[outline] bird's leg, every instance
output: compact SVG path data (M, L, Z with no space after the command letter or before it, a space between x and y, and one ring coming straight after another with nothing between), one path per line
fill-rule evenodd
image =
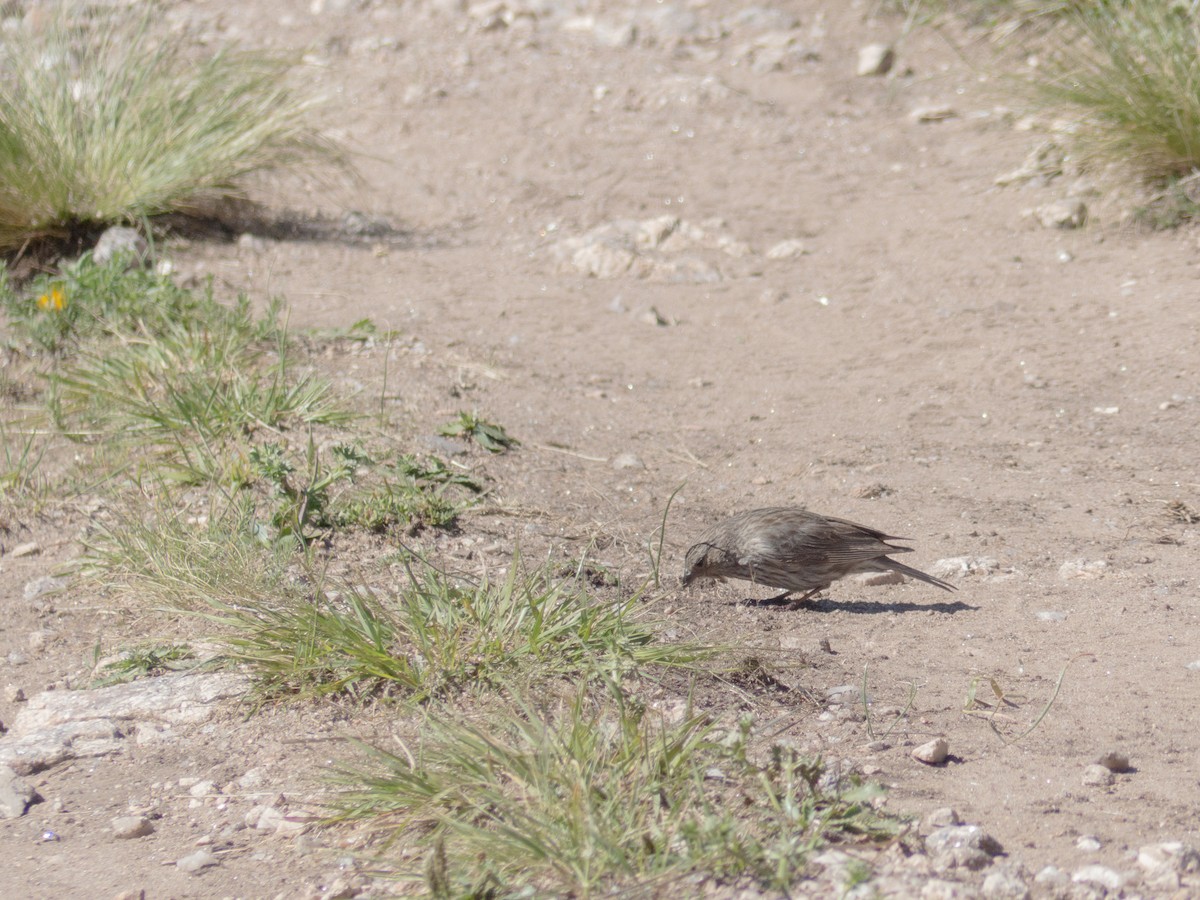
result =
M762 606L785 606L789 609L797 609L804 605L811 597L826 589L829 585L823 585L809 591L799 598L789 599L793 591L788 591L776 596L759 600L749 599L743 602L747 605Z

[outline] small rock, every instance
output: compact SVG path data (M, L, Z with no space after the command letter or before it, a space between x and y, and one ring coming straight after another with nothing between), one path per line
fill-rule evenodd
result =
M0 766L0 819L7 819L18 818L24 815L30 806L43 800L34 788L18 775L6 766Z
M27 699L25 692L22 688L13 684L7 684L3 690L3 697L6 702L13 703L25 702Z
M68 585L68 579L49 576L42 576L25 583L23 590L23 596L26 601L31 601L39 597L62 590Z
M945 761L949 753L949 745L946 739L939 737L915 748L910 752L913 759L928 765L940 765Z
M778 260L791 259L806 254L807 250L804 243L798 239L789 239L778 242L767 250L765 255L768 260Z
M1130 772L1131 768L1129 758L1127 754L1121 751L1113 749L1103 753L1096 761L1097 764L1103 766L1111 772L1118 773Z
M1034 877L1034 883L1055 892L1067 889L1070 883L1070 878L1067 873L1052 865L1043 868Z
M929 834L941 828L961 825L962 821L957 811L950 807L943 807L931 811L921 820L920 831L924 834Z
M939 828L926 837L925 847L933 858L934 868L939 871L957 868L979 870L988 865L993 857L1004 853L1000 843L976 825L960 825Z
M896 570L889 570L882 572L870 572L852 576L852 580L864 586L876 586L902 584L906 582L907 578L900 572Z
M981 892L985 898L1001 900L1027 900L1031 896L1030 891L1024 880L1014 872L1003 869L998 869L989 873L982 883Z
M1081 559L1065 561L1058 570L1058 577L1065 580L1075 579L1090 580L1100 578L1108 568L1108 563L1103 560L1088 561Z
M916 123L934 123L956 117L957 113L952 107L946 104L928 105L915 108L910 112L910 118Z
M111 825L114 837L118 839L134 839L147 836L154 832L154 827L148 818L144 816L122 816L111 819Z
M999 186L1007 186L1036 180L1043 184L1062 174L1066 154L1059 145L1051 141L1045 141L1034 149L1019 168L996 177L994 183Z
M215 855L206 849L201 849L177 860L176 865L179 869L190 874L197 874L206 868L219 865L219 861Z
M1125 879L1121 874L1105 866L1093 864L1085 866L1073 873L1071 880L1076 883L1096 885L1110 891L1119 891L1124 884Z
M358 895L359 892L357 888L344 878L338 877L333 880L320 894L320 900L351 900Z
M115 896L112 900L145 900L145 890L130 890L128 891L123 891Z
M643 461L637 455L630 453L624 453L616 455L611 463L612 468L617 470L632 469L645 469L646 467Z
M446 456L455 456L467 454L467 447L461 442L438 435L426 435L420 439L420 442L433 451Z
M939 559L929 566L928 571L936 577L945 579L950 578L972 576L986 576L1000 571L1000 564L996 559L988 557L962 556Z
M1082 778L1082 782L1084 786L1107 786L1112 785L1115 781L1115 777L1109 769L1102 765L1096 764L1092 764L1087 766L1084 770Z
M125 258L127 268L134 268L145 264L149 253L149 245L139 232L129 227L115 226L109 228L102 233L93 251L93 259L97 264L105 266L119 257Z
M244 250L253 253L261 253L265 251L266 247L266 242L259 236L249 233L243 233L237 239L236 244L239 250Z
M37 630L27 634L27 642L30 650L36 653L41 652L54 637L54 633L43 630Z
M1072 229L1081 227L1087 219L1087 208L1083 201L1076 198L1069 198L1040 206L1034 210L1034 214L1040 224L1047 228Z
M859 50L857 70L857 75L861 77L879 76L886 75L894 65L895 55L893 48L888 45L875 43L864 46Z
M1144 883L1157 891L1168 892L1178 891L1181 886L1181 876L1190 876L1192 881L1200 871L1200 854L1193 848L1179 842L1165 842L1145 846L1139 849L1137 859L1138 866L1145 870Z
M865 745L864 749L871 752L881 752L890 749L890 745L887 741L881 740L873 740Z
M1042 610L1035 613L1037 620L1051 622L1062 621L1067 618L1067 614L1063 612L1051 610Z
M9 554L13 558L20 558L38 555L42 552L41 546L36 542L24 542L13 547Z
M1089 835L1083 835L1076 840L1076 849L1085 852L1097 852L1102 848L1102 844L1100 840L1093 836Z
M194 783L188 788L189 795L194 798L201 798L217 794L219 791L214 782L210 780L202 780Z

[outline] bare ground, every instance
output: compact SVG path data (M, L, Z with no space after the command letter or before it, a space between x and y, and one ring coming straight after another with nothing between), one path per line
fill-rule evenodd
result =
M1200 739L1196 730L1197 568L1196 383L1200 333L1194 233L1132 230L1107 208L1080 230L1045 229L1024 212L1069 194L1066 179L999 190L994 177L1016 167L1044 136L1013 127L1021 106L992 72L1020 64L976 34L923 28L901 36L902 22L866 3L795 2L754 14L727 0L681 6L501 2L469 13L452 3L231 3L169 4L168 19L207 28L215 40L311 49L315 77L337 98L330 122L361 154L364 186L263 185L271 208L339 219L348 208L390 222L396 232L350 239L179 243L166 249L184 276L213 274L224 291L287 297L294 326L338 327L366 317L401 334L395 343L328 360L341 385L360 389L395 420L398 445L428 434L459 409L476 408L525 442L516 454L477 461L499 485L492 507L466 517L462 535L427 539L430 548L473 565L501 564L516 542L536 553L591 554L633 583L650 569L646 549L674 489L665 563L674 577L690 538L718 516L750 507L796 503L914 537L918 568L955 556L994 559L993 569L958 575L953 597L920 584L872 586L842 581L816 606L796 612L739 606L746 584L672 590L660 603L682 633L734 644L771 665L790 692L728 691L728 708L752 708L797 744L869 771L890 788L888 808L918 816L948 805L995 836L1029 875L1051 863L1071 873L1089 862L1128 872L1138 846L1171 839L1200 844ZM220 866L193 877L168 865L246 814L234 780L259 767L271 790L308 800L348 734L387 735L389 723L341 709L269 709L250 719L233 707L204 727L106 759L80 760L34 777L44 802L0 826L4 896L97 897L144 889L147 897L315 896L339 874L339 832L282 840L234 835ZM76 588L39 616L21 598L22 584L75 554L79 515L69 511L23 520L5 542L40 541L42 556L0 560L7 614L0 646L31 657L0 676L31 694L86 670L95 643L164 624L138 612L107 611L102 593ZM609 279L586 275L558 245L608 222L679 217L675 242L635 244L630 270ZM132 806L161 812L154 837L114 843L107 822ZM856 78L859 46L898 40L898 75ZM1084 787L1083 768L1111 748L1128 754L1133 768L1107 787ZM193 802L177 780L190 775L227 785L227 800ZM941 768L912 761L911 747L942 734L953 754ZM892 717L865 719L857 691L865 676L874 711L914 705L875 750ZM366 567L386 546L341 548L346 567ZM918 124L911 110L946 103L955 117ZM28 652L27 634L41 628L55 637L42 652ZM766 251L793 238L804 253L772 260ZM848 684L857 688L830 709L828 690ZM17 704L2 700L0 720L11 721Z

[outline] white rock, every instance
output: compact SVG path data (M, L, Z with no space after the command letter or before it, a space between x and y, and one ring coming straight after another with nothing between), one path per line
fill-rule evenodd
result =
M777 243L768 249L765 255L768 260L780 260L791 259L805 254L808 252L804 242L798 239L787 239Z
M1085 786L1107 786L1112 785L1115 781L1115 777L1109 769L1102 765L1096 764L1086 766L1082 776L1082 784Z
M939 737L915 748L910 752L913 759L928 765L939 765L945 761L949 753L949 745L945 738Z
M951 807L941 807L930 812L922 819L920 827L921 833L928 834L944 827L961 825L962 821L956 810Z
M196 874L206 868L218 865L219 861L215 855L206 849L201 849L178 860L175 865L181 870L190 874Z
M910 118L916 123L933 123L943 121L957 116L955 110L947 104L937 104L917 107L910 112Z
M203 780L193 783L188 789L189 795L194 798L201 798L213 795L218 794L219 790L214 782L210 780Z
M1102 848L1102 844L1096 837L1089 835L1083 835L1078 838L1075 845L1077 849L1083 852L1097 852Z
M989 873L984 880L981 887L981 892L985 898L1000 900L1027 900L1031 896L1030 891L1024 880L1015 873L1004 869L998 869Z
M876 43L867 45L861 48L858 55L857 75L863 77L886 75L891 69L895 60L895 54L893 48L888 45Z
M121 816L111 819L111 826L114 837L118 839L134 839L150 835L154 832L154 827L148 818L144 816Z
M1076 883L1097 885L1111 891L1117 891L1121 889L1125 881L1124 877L1114 870L1104 866L1095 864L1082 867L1072 874L1071 880Z
M959 577L989 575L1000 571L1000 564L995 558L976 556L960 556L940 559L931 564L928 569L929 573L936 577L945 579Z
M24 542L13 547L9 554L13 558L20 558L38 555L42 552L41 546L36 542Z
M1058 570L1059 578L1065 580L1075 579L1090 580L1101 578L1108 568L1108 563L1104 560L1097 560L1089 561L1081 559L1065 561Z
M144 264L149 253L149 245L139 232L131 228L119 226L109 228L102 233L93 251L93 260L100 265L107 265L119 257L125 258L127 267L133 268Z
M1043 226L1048 228L1073 229L1081 227L1087 219L1087 208L1085 203L1077 198L1067 198L1037 207L1034 211L1034 215Z

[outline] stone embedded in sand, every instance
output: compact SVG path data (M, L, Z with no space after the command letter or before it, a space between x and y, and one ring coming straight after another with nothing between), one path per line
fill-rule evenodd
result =
M1092 864L1082 867L1074 873L1071 878L1072 882L1099 886L1109 891L1119 891L1125 883L1125 878L1119 873L1105 866Z
M1104 560L1095 560L1089 561L1082 559L1064 561L1058 571L1058 577L1064 580L1078 579L1083 580L1090 580L1102 577L1108 568L1108 563Z
M941 828L961 825L962 821L956 810L951 807L943 807L930 811L922 820L920 826L921 833L929 834Z
M867 45L861 48L858 55L857 75L861 77L881 76L887 74L893 66L895 61L895 52L890 45L876 43Z
M939 765L945 761L949 753L949 743L943 738L939 737L913 749L911 753L912 758L927 765Z
M1084 852L1096 852L1102 849L1102 845L1098 838L1091 835L1082 835L1077 840L1075 845L1077 850Z
M979 870L990 864L991 858L1004 852L1001 844L976 825L962 825L938 828L925 839L926 850L933 858L933 867L939 872L957 868Z
M1121 751L1113 749L1102 754L1096 761L1097 764L1103 766L1111 772L1118 773L1128 772L1131 768L1129 758L1127 754Z
M937 104L917 107L910 112L910 118L916 123L933 123L943 121L957 116L955 110L947 104Z
M150 835L154 832L154 827L148 818L144 816L119 816L111 820L112 833L116 839L134 839Z
M15 772L5 766L0 766L0 819L18 818L26 814L28 807L42 800L35 789Z
M207 850L201 849L178 860L175 865L181 870L190 874L197 874L206 868L219 865L219 861L215 855Z
M1113 784L1115 780L1113 773L1103 765L1097 764L1093 764L1087 766L1084 770L1081 783L1085 786L1108 786Z
M779 242L770 247L765 254L767 260L782 260L795 258L804 255L808 252L804 243L798 239L788 239Z
M9 554L13 558L20 558L38 555L42 552L41 546L36 542L25 542L17 545L13 547Z
M1087 208L1085 203L1077 198L1067 198L1037 207L1034 211L1034 215L1040 224L1048 228L1054 228L1067 230L1081 227L1087 219Z

